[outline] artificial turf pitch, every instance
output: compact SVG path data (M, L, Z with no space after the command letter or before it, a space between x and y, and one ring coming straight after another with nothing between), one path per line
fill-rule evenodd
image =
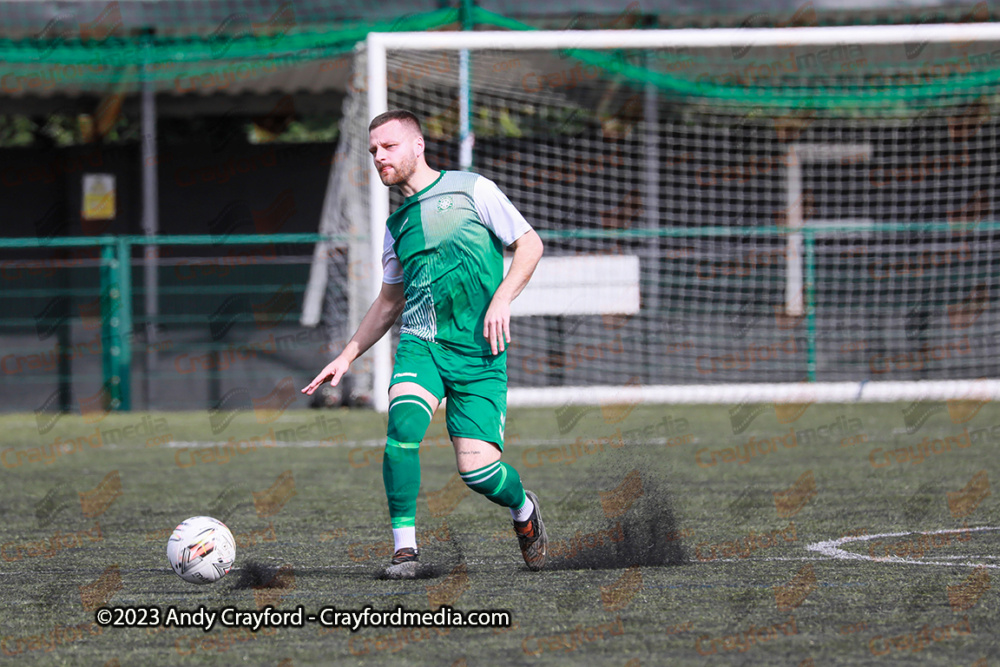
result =
M1000 503L991 488L1000 480L1000 409L988 402L869 405L615 406L510 411L505 458L540 497L550 540L550 570L530 573L521 561L507 511L472 493L456 479L453 455L437 418L421 451L422 481L417 518L425 580L387 581L378 577L392 550L379 460L384 418L367 411L130 414L98 416L9 415L0 417L0 573L0 661L21 664L418 665L911 664L986 665L1000 653L997 581ZM508 610L511 627L430 629L301 627L260 629L101 628L94 611L103 605L255 610L271 604L278 609L409 609ZM233 571L214 586L189 585L171 572L164 557L167 537L179 520L204 513L225 520L237 537L237 559Z

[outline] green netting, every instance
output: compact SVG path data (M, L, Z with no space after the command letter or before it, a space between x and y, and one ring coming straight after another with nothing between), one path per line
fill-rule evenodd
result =
M458 19L458 9L445 9L388 21L361 22L324 29L318 26L299 26L292 15L285 22L279 18L263 25L223 22L203 38L166 38L151 36L126 37L111 33L99 39L29 39L0 41L0 61L4 62L7 82L1 86L5 92L29 92L63 86L72 87L123 85L145 81L171 81L184 77L196 77L237 69L241 78L275 73L281 69L340 56L351 51L370 32L427 31L455 24Z
M599 52L581 50L561 51L561 56L600 72L600 76L638 85L652 84L664 95L686 100L723 100L730 104L794 108L877 108L880 114L907 114L915 102L925 109L942 103L953 104L957 97L980 97L1000 81L1000 52L992 44L955 45L897 44L880 47L844 44L824 48L796 45L792 48L730 47L691 50L664 48L651 57L649 52L621 50ZM69 32L74 38L41 34L29 39L0 41L0 60L7 65L0 87L4 92L16 94L46 93L53 89L131 92L139 81L154 81L162 89L177 81L219 76L242 80L279 75L284 71L346 55L370 32L458 29L459 9L443 9L382 21L353 21L334 26L315 24L296 16L297 6L286 2L259 24L251 21L245 14L231 14L196 38L122 34L113 16L100 15L93 25ZM476 7L471 10L472 21L479 29L534 30L529 24ZM816 62L843 59L834 72ZM118 3L110 3L105 14L113 14Z

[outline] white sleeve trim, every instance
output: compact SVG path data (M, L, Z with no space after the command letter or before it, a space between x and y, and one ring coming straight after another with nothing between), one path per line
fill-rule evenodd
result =
M514 206L494 182L484 177L480 177L475 181L473 196L476 209L484 225L489 229L503 242L505 246L509 246L521 236L532 229L521 213Z
M382 257L383 275L382 282L389 284L398 284L403 282L403 271L401 263L396 254L393 248L394 239L389 231L387 226L385 234Z

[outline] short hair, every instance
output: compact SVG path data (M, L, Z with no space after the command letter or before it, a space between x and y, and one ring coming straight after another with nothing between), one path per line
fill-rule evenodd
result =
M420 121L416 115L408 110L400 109L396 109L387 111L375 117L371 122L369 126L369 132L385 124L395 120L400 122L404 125L408 125L422 137L423 135Z

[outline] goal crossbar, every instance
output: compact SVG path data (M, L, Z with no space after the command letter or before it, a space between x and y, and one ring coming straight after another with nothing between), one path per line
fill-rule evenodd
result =
M859 44L900 44L916 42L934 43L1000 41L1000 23L975 23L971 24L942 24L867 26L653 30L632 31L612 30L577 31L499 31L370 33L367 37L368 54L394 49L417 50L501 49L505 50L572 49L635 49L668 47L675 48L722 48L752 44L756 46L786 46L791 43L816 45Z

